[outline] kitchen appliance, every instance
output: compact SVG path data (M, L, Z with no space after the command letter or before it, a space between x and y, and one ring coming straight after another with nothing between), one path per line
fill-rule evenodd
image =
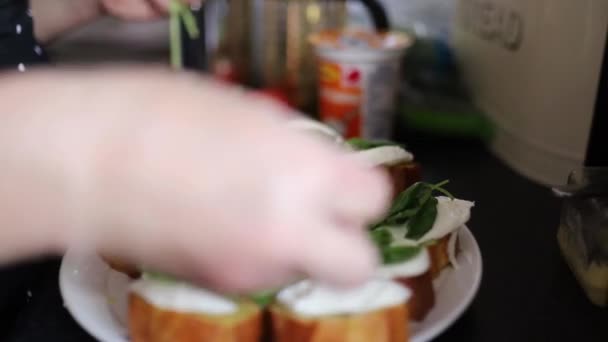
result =
M221 68L223 73L227 69L231 79L247 85L262 88L275 88L286 92L293 105L301 109L311 109L315 102L315 73L314 54L308 42L308 36L312 33L325 29L336 29L345 26L348 17L346 0L208 0L204 7L214 15L206 15L207 23L209 59L212 67ZM389 26L387 16L381 4L375 0L358 0L367 10L377 30L385 31Z
M562 184L570 172L586 163L590 166L608 162L608 110L604 99L608 93L608 67L605 62L608 24L608 0L459 0L453 40L462 69L477 105L483 109L495 124L496 133L490 148L512 167L528 177L541 183L553 185Z

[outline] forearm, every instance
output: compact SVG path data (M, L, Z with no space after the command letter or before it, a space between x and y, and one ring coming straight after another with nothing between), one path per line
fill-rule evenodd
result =
M30 0L30 4L34 18L35 32L37 39L42 42L48 42L58 37L65 32L92 21L99 17L101 13L100 5L98 0Z
M150 136L161 127L180 126L191 127L192 120L203 120L205 124L197 127L195 135L201 134L205 139L204 147L220 139L227 128L217 128L217 121L228 124L217 115L205 115L197 110L198 106L218 108L225 106L224 89L203 81L197 76L133 66L123 68L104 68L95 71L39 70L17 75L0 75L0 245L0 263L45 252L61 252L72 244L86 245L119 252L124 250L125 241L141 235L124 227L129 218L128 208L139 203L140 199L131 199L128 188L142 176L141 162L132 161L153 156L158 151L169 148Z
M98 166L107 155L128 136L130 126L137 127L146 111L147 101L145 91L135 91L142 78L136 77L135 72L106 70L98 72L76 72L64 71L39 71L26 74L0 76L0 93L2 97L0 111L0 263L45 252L60 252L73 242L84 243L96 243L98 239L94 220L95 212L94 194L99 180ZM136 107L132 115L123 108Z

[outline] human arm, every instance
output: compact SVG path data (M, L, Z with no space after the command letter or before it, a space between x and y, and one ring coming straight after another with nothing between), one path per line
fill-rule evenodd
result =
M129 260L215 287L238 291L276 285L303 274L338 284L352 284L370 275L375 265L375 252L368 242L364 227L381 213L387 204L389 188L384 175L365 168L328 146L286 130L280 108L267 102L238 95L228 88L204 81L198 77L132 67L128 69L108 69L95 72L71 71L41 71L0 78L0 91L7 100L0 110L0 156L3 166L0 171L0 227L0 261L5 262L45 252L61 252L70 246L89 246Z
M166 15L169 4L169 0L30 0L30 4L35 22L35 34L38 40L42 42L48 42L53 40L65 33L95 20L104 15L112 15L119 18L127 20L154 20ZM200 3L200 0L185 0L183 1L192 4Z

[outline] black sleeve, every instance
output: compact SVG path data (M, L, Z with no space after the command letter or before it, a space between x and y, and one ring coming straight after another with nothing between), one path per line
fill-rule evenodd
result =
M26 0L0 0L0 68L4 69L26 71L28 67L37 64L47 62L48 58L44 50L36 41L34 36L32 15Z

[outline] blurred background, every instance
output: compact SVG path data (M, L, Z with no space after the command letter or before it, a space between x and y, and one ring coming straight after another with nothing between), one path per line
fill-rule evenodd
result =
M599 89L600 79L607 72L602 67L606 46L606 32L608 25L608 2L597 0L568 1L564 0L368 0L364 1L310 0L208 0L197 13L204 35L197 41L184 40L186 65L229 81L255 88L282 100L314 117L320 117L318 104L319 84L315 67L316 59L307 39L310 34L321 30L355 26L373 30L402 31L412 35L415 41L402 58L398 103L394 108L394 130L402 141L415 134L452 139L476 139L484 142L494 153L519 173L541 184L552 185L564 183L570 171L584 164L605 164L604 152L588 157L594 113L601 110L598 100L607 89ZM126 61L168 63L168 22L134 24L105 19L94 23L52 44L49 48L56 64ZM603 134L596 134L596 145L604 144Z

